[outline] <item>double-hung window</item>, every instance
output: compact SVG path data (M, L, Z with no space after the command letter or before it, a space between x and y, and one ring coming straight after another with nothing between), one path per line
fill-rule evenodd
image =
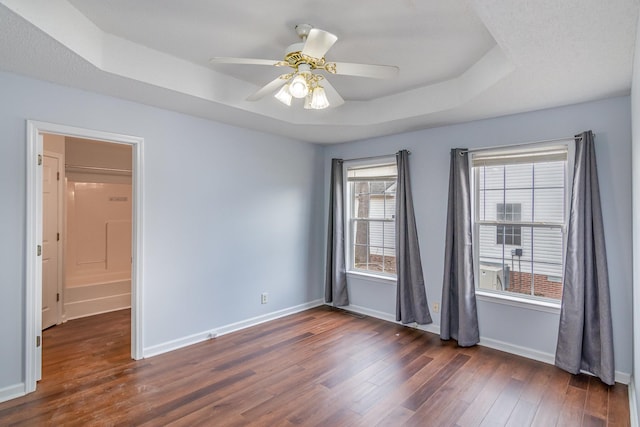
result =
M349 271L394 277L396 273L395 222L397 171L395 159L391 158L390 162L371 164L346 165L347 187L347 219L348 223L347 262Z
M471 153L471 160L473 195L474 248L476 287L480 292L505 293L533 299L548 299L557 300L561 298L565 241L564 233L567 221L568 143L559 146L533 147L528 149L480 151Z

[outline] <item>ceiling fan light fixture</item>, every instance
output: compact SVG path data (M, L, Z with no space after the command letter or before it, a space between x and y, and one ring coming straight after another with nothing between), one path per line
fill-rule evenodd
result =
M285 84L287 85L282 86L280 90L274 95L275 98L284 104L288 106L290 106L292 101L292 95L289 90L289 84Z
M303 74L299 73L292 80L289 85L288 92L289 90L290 95L296 98L304 98L309 93L309 89L306 77Z
M310 109L324 109L329 107L330 105L324 89L322 86L317 86L312 92L310 98Z

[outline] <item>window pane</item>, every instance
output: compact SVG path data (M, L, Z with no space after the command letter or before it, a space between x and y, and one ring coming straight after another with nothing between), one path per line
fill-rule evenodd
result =
M540 274L545 274L557 277L562 277L563 273L563 236L560 228L551 229L545 228L535 228L533 231L533 240L532 244L533 250L533 260L534 264L540 263L539 270L544 265L544 270L540 270Z
M561 229L534 228L525 226L519 227L517 232L510 230L508 226L494 226L480 225L479 230L479 271L478 286L482 289L504 291L533 296L556 299L560 299L562 290L562 254L563 250ZM504 235L505 245L495 243L489 236ZM512 242L519 238L522 243L514 247L509 247L507 242ZM503 232L498 231L504 227Z
M370 189L369 182L355 182L354 185L355 190L353 203L354 209L353 214L355 218L368 218L370 209Z
M503 265L503 253L504 249L503 245L496 242L496 234L498 233L498 229L503 229L503 226L498 227L493 225L480 225L479 230L479 240L478 238L479 248L480 264L486 263L491 264L497 263L499 265Z
M395 264L395 228L394 223L381 221L357 221L355 226L356 232L353 257L354 261L354 268L368 271L395 274L396 269Z
M369 224L369 236L370 240L369 242L370 246L375 247L373 246L382 248L384 239L384 226L383 222L379 222L371 221ZM372 253L377 253L379 252L374 252L372 249Z
M535 202L534 211L534 221L539 222L543 222L562 223L564 220L564 188L544 188L540 189L536 188L534 191Z
M513 164L505 166L505 188L531 188L533 185L533 164Z
M514 205L519 205L516 209L511 211L512 213L511 218L505 218L506 221L532 221L532 213L533 193L533 189L507 189L505 192L505 200L507 204Z
M534 165L535 181L536 187L553 187L564 188L565 182L565 162L550 162L548 163L539 163Z
M477 192L477 206L475 214L478 219L482 221L487 219L486 218L486 192L483 190Z
M385 204L384 217L387 219L395 219L396 201L396 182L391 182L387 189L385 193Z
M499 189L504 188L504 166L493 166L491 167L482 167L481 170L484 175L484 189Z
M353 253L354 267L359 268L368 269L369 259L368 253L369 239L369 234L368 223L365 221L356 221L354 223L354 251Z
M504 192L503 188L498 190L488 190L484 192L484 206L480 207L483 211L483 215L481 217L482 220L493 221L499 220L498 215L498 205L504 203Z
M383 222L384 232L384 244L385 248L393 249L386 254L389 256L395 256L395 222Z
M351 228L350 233L352 244L352 264L350 268L380 273L395 274L395 226L394 222L396 203L397 169L395 163L370 167L361 167L348 170L348 186L351 203Z

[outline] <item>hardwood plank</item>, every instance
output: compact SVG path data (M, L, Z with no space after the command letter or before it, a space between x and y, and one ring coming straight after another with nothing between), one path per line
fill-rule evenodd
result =
M586 400L586 390L582 388L579 388L569 385L567 390L558 421L558 425L563 426L581 426L584 414L584 407Z
M511 378L504 389L500 393L480 425L483 427L498 425L506 425L507 422L513 410L518 402L520 395L524 386L523 382L515 378Z
M469 356L461 354L457 354L450 363L449 363L433 377L425 383L408 398L402 405L406 408L415 411L425 402L463 366L470 358Z
M455 423L461 427L466 427L479 426L482 422L484 418L491 408L501 392L511 379L511 369L508 365L502 364L496 370L486 375L484 386L478 393L475 399L473 399L466 411L462 413Z
M549 380L546 392L540 402L532 423L532 427L544 427L555 426L562 410L562 406L571 375L551 366L555 373Z
M377 427L394 427L400 425L405 425L414 413L415 412L403 407L397 407L392 411L378 423L374 425Z
M609 387L597 378L592 376L588 378L588 384L586 401L585 406L585 413L599 419L606 420L608 411Z
M569 385L578 388L582 389L587 390L589 383L589 376L585 374L580 374L576 375L573 375L570 380Z
M521 398L517 403L510 415L505 425L507 427L516 427L527 426L531 425L535 415L537 409L537 405L526 400Z
M44 376L35 393L0 404L0 425L37 426L79 425L278 426L468 426L490 425L509 426L629 426L628 390L625 385L606 386L593 377L570 375L552 366L482 347L460 348L452 341L442 341L435 335L412 328L362 316L354 316L330 307L319 307L145 360L131 361L129 343L130 311L126 310L67 322L43 332Z
M630 426L629 404L628 397L628 386L617 383L609 388L609 403L607 421L609 427L626 427Z
M604 419L593 416L588 414L584 414L582 425L582 427L606 427L607 425L606 421Z

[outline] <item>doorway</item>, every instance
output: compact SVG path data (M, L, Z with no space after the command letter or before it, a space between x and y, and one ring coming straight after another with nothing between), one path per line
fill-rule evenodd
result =
M43 135L48 134L57 135L67 138L98 141L111 144L126 145L131 149L131 224L130 229L131 255L129 260L131 269L130 280L131 330L131 357L136 360L142 358L142 268L141 264L142 248L142 168L143 138L41 122L27 121L27 220L26 258L27 262L26 279L25 317L25 392L29 393L35 391L37 382L41 377L42 357L41 336L43 309L43 297L47 296L43 287L43 267L48 268L53 265L50 258L43 259L43 246L53 240L53 233L45 236L43 224L43 207L44 174L51 173L52 164L50 159L45 169L44 164L46 158L43 148ZM123 224L114 221L111 228L115 233L123 228ZM120 202L124 201L125 196L114 196L114 201ZM114 258L121 265L126 260ZM54 301L49 294L49 301Z
M130 308L131 304L131 244L132 146L59 135L43 134L43 233L42 256L42 329L74 319Z

